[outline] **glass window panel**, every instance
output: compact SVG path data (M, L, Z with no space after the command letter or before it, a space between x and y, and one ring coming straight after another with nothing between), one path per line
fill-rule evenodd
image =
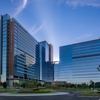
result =
M5 42L3 42L3 46L6 46L8 44Z
M17 33L17 30L16 29L13 31Z
M6 68L6 63L4 63L3 66L3 68Z
M7 16L5 14L3 17L3 21L7 20Z
M4 51L3 49L3 53L6 53L6 48Z
M3 64L6 64L6 61L2 61Z
M14 55L17 55L17 53L18 52L14 51Z
M3 57L3 61L7 60L6 59L6 57Z
M14 36L18 36L16 32L15 31Z
M3 24L3 28L7 28L7 24Z
M6 56L8 54L4 53L3 52L3 56Z
M5 31L3 31L3 35L6 34L8 33Z
M5 34L4 33L3 38L7 38L7 35Z
M3 44L6 44L8 42L4 41ZM6 38L2 39L5 40L6 40Z
M3 50L7 49L7 46L5 46L4 48L3 46Z
M3 72L6 73L6 68L7 67L3 68Z
M17 30L17 28L18 27L14 26L14 29Z
M6 20L2 22L4 23L2 24L7 24L7 20Z
M17 40L14 39L14 43L18 44L17 43Z
M14 42L14 47L18 48L17 47L17 44L15 43Z
M7 31L7 30L6 26L4 29L3 27L3 31Z
M3 66L6 67L6 63L3 63Z
M3 17L3 21L10 19L10 18L6 13Z
M3 38L3 42L7 42L7 38Z
M3 79L6 78L6 73L3 73L2 77Z

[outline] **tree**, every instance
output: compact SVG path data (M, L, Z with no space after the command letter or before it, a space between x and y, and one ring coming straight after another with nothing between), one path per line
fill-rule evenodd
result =
M42 86L42 84L40 83L38 83L38 86Z
M87 88L87 84L85 83L83 83L82 86L83 88Z
M19 85L19 83L18 82L14 82L13 85L14 87L18 87Z
M36 84L37 90L38 92L38 86L40 86L40 83L37 82Z
M70 87L68 86L70 85L66 84L66 88Z
M80 88L83 86L81 84L77 84L77 87Z
M35 88L36 87L36 83L33 79L29 81L28 82L27 84L28 88Z
M3 88L7 88L7 83L5 81L3 84Z
M100 88L100 82L96 82L95 84L95 88Z
M26 86L25 82L23 82L22 84L21 82L21 87L25 88Z
M91 80L90 79L90 83L89 87L94 89L95 87L95 82L94 82Z
M46 83L45 84L44 82L43 87L46 87Z
M76 85L74 84L70 84L71 89L72 88L76 88Z

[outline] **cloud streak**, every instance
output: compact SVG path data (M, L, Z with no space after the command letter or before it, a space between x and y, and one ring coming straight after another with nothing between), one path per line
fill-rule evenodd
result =
M76 39L78 40L91 37L93 34L87 34L85 35L84 35Z
M41 26L33 31L32 34L36 33L43 28L43 25L41 25Z
M100 0L66 0L66 4L70 5L75 7L79 5L82 6L86 6L84 5L88 6L92 6L96 7L100 6Z
M34 25L29 32L32 34L34 34L38 32L38 31L42 29L45 23L44 23L39 27L37 29L35 25Z
M36 25L35 25L31 28L29 32L32 34L34 34L38 32L39 31L44 28L44 27L47 22L45 21L39 26L41 27L36 28Z
M21 0L22 2L18 8L17 9L15 15L14 13L14 17L15 17L26 7L27 3L28 0Z
M66 5L77 7L75 6L87 6L100 7L100 0L63 0L63 2L60 0L57 1L61 4L62 3L66 3Z

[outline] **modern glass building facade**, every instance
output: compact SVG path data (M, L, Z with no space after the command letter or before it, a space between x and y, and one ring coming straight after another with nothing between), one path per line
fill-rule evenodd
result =
M54 71L55 73L54 77L55 81L67 81L69 83L89 83L90 81L91 80L95 82L96 82L100 81L100 73L97 69L97 68L100 64L100 39L95 39L97 40L94 40L78 43L70 45L62 46L60 48L60 60L59 64L56 64L55 67Z
M0 16L0 40L1 38L1 14ZM1 58L1 50L2 52L1 47L1 40L0 43L0 60ZM0 68L0 76L1 74L1 66ZM1 65L1 59L0 61L0 67Z
M7 39L9 30L8 24L9 22L8 21L10 18L10 16L6 14L7 15L1 16L1 72L2 76L1 74L1 79L3 82L7 80L6 79L9 77L7 76L9 72L8 71L8 61L7 63L8 59L8 48L7 48L9 43L8 42L8 37Z
M18 78L18 77L22 78L24 77L25 79L29 79L33 78L39 80L39 46L38 41L31 36L15 19L14 18L13 20L12 18L10 24L13 24L14 21L14 77Z
M0 64L1 64L0 69L1 74L0 78L1 82L5 82L6 81L9 86L13 86L13 82L17 82L20 83L22 81L26 81L31 79L40 80L41 75L40 74L40 61L44 62L43 61L39 59L43 59L40 56L40 46L38 41L32 36L30 34L27 30L24 29L22 25L13 18L10 18L10 16L6 14L0 17L0 39L1 37L0 44L1 47L0 52L1 61ZM45 60L48 61L49 59L49 52L50 51L46 50L46 56ZM44 74L46 74L48 70L46 70ZM49 49L50 48L46 46L46 48L47 48Z
M48 82L52 82L54 79L54 65L51 61L53 60L52 57L53 56L52 53L53 55L52 48L51 44L49 44L45 41L43 41L39 43L40 51L40 59L41 57L40 62L40 80L42 80Z

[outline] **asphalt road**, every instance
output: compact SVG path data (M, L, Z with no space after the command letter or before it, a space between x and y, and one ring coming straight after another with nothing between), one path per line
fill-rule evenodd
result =
M12 97L8 96L10 97L4 96L6 97L2 96L1 95L0 100L100 100L100 97L81 97L71 96L65 95L61 95L59 96L35 96L25 97L21 97L15 96L17 97L14 96L10 96Z

